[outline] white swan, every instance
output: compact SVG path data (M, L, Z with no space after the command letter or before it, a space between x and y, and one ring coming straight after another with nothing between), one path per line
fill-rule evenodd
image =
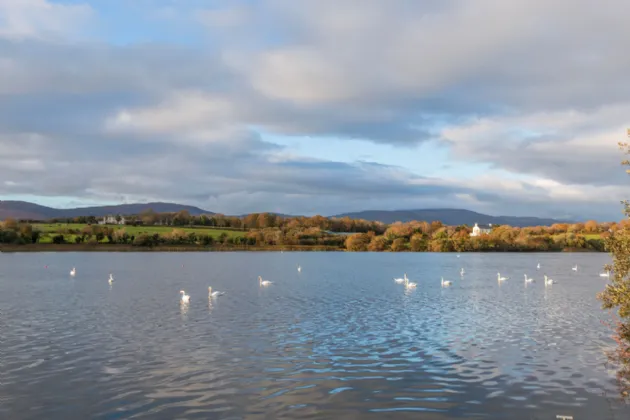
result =
M533 281L533 278L528 278L527 274L524 275L525 281L525 283L529 283Z
M416 288L417 284L413 282L409 282L408 278L407 277L405 273L405 287L408 288Z
M189 294L188 296L184 290L181 290L180 292L182 296L181 297L181 303L189 303L190 298Z
M578 271L578 267L576 264L573 268L572 266L572 270L574 271Z
M272 284L272 282L267 280L263 280L261 276L258 277L260 287L261 286L267 286L271 284Z
M600 277L610 277L610 271L607 271L603 273L600 273Z
M210 297L215 297L220 296L224 294L225 294L225 292L221 292L217 291L212 292L212 287L208 287L208 293Z
M554 283L554 280L553 280L546 275L544 275L545 283L546 285L550 285Z
M108 282L110 285L114 282L114 279L111 273L110 273L109 277Z
M443 287L447 287L451 285L453 283L450 281L445 281L443 277L441 279L441 286Z
M404 273L404 277L402 278L394 278L394 281L397 283L402 283L406 282L407 278L406 273Z
M464 268L461 268L460 275L460 276L464 276L465 272Z
M540 269L540 263L537 264L537 269Z
M76 272L76 268L75 270L74 266L70 272L71 277L72 276L75 276Z
M508 277L503 277L499 274L501 273L497 273L497 277L498 281L504 281L508 279L510 278Z
M297 271L300 272L301 272L301 267L299 264L297 267Z

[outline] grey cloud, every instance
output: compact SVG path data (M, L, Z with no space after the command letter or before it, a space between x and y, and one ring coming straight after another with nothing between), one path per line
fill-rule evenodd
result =
M315 1L271 1L239 6L239 12L213 15L210 36L217 35L218 45L188 48L150 44L123 47L91 43L52 43L35 40L19 41L0 37L0 182L0 194L68 195L77 197L191 200L215 210L234 213L254 211L271 205L284 212L332 213L353 209L451 206L510 213L518 202L524 214L562 212L537 188L525 187L527 198L424 178L396 168L365 163L313 162L301 158L273 161L282 148L264 140L252 127L260 127L269 133L320 137L335 136L409 147L439 138L446 140L453 155L461 161L485 162L514 172L542 176L569 183L604 185L626 182L614 152L593 154L589 149L558 146L586 134L599 135L620 121L617 114L558 126L557 133L537 138L518 135L509 138L493 135L467 144L441 133L442 127L464 127L480 118L492 121L515 116L525 119L537 112L555 113L573 109L596 113L603 107L627 103L630 93L630 60L624 48L630 33L626 18L630 5L622 0L604 2L595 12L587 0L550 2L520 0L506 6L493 1ZM223 100L230 112L218 119L227 131L217 131L211 110L183 128L159 131L108 130L105 122L124 110L150 109L165 103L177 92L195 92ZM600 211L591 205L575 203L575 212ZM466 194L478 201L462 202L457 194ZM535 148L541 145L555 145L545 154ZM566 5L573 13L560 13Z

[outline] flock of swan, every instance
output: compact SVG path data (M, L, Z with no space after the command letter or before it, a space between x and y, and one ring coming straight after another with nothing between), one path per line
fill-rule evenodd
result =
M402 278L394 278L395 283L402 283L407 288L415 288L417 284L409 281L406 273L405 272ZM551 285L557 282L551 278L544 274L544 285ZM450 286L454 283L441 277L441 286L446 287ZM497 280L500 284L505 281L510 279L508 277L503 276L499 273L497 273ZM524 280L525 284L531 283L535 281L532 277L528 277L528 275L524 273ZM610 271L605 271L607 272L600 273L599 276L609 278L610 276ZM465 269L461 267L460 274L463 280L465 273ZM572 271L578 272L578 266L576 265L572 267ZM538 271L541 266L538 262L537 267Z
M394 278L395 283L403 284L405 288L412 289L417 287L417 283L409 281L406 273L405 272L402 278ZM215 298L225 294L225 292L213 291L211 286L208 287L208 298ZM184 290L180 290L181 299L180 300L182 304L188 304L190 301L190 296ZM271 285L273 282L263 279L262 276L258 276L259 286L264 287ZM444 277L441 277L441 287L448 287L454 283L449 280L445 280ZM557 282L545 275L544 276L544 285L551 285ZM498 273L497 274L497 281L501 283L509 279L509 277L505 277ZM526 284L534 282L535 280L524 273L524 281ZM609 278L610 276L610 271L605 271L607 272L600 273L599 276ZM77 273L76 269L74 266L70 272L70 276L75 277ZM108 282L111 286L114 281L113 275L110 272ZM465 274L464 268L461 268L460 275L463 278ZM297 271L301 273L302 269L301 266L297 264ZM572 271L578 271L578 266L576 265L572 267ZM537 264L537 269L540 269L540 263Z
M188 304L190 301L190 295L185 292L185 290L180 290L180 300L182 304ZM225 294L225 292L213 291L211 286L208 287L208 298L215 298ZM273 282L263 279L262 276L258 276L259 286L263 287L271 285ZM77 268L73 267L70 272L70 276L75 277L77 273L76 269ZM113 284L114 280L113 276L110 272L108 282L110 286ZM300 272L303 270L299 264L297 267L297 271ZM415 287L415 283L411 283L412 287Z

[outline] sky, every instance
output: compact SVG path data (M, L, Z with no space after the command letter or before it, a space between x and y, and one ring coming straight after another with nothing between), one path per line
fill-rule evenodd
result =
M623 0L567 0L0 0L0 200L24 200L61 208L89 205L163 201L194 205L210 211L231 214L270 211L288 214L325 215L372 209L464 208L492 215L536 216L586 220L618 220L623 216L620 201L630 197L618 143L627 140L626 129L630 127L630 57L628 53L630 2Z

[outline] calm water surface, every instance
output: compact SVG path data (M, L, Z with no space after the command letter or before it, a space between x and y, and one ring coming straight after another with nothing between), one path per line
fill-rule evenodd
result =
M555 419L557 414L573 415L575 419L630 419L630 409L617 402L613 371L606 367L604 351L612 346L609 329L600 322L608 319L595 297L607 281L597 275L609 258L606 254L460 254L326 253L64 253L0 254L0 418L15 419L317 419L462 418L517 419ZM409 291L392 280L405 272L419 287ZM189 305L181 306L179 290L184 289L191 297ZM209 301L207 287L227 293ZM559 283L545 287L541 275L548 274ZM258 287L257 275L274 282L267 288ZM455 283L449 288L440 288L441 275ZM512 278L499 286L496 272ZM525 286L524 272L537 281ZM112 288L107 281L110 272L116 277ZM77 277L69 277L71 267L77 267Z

